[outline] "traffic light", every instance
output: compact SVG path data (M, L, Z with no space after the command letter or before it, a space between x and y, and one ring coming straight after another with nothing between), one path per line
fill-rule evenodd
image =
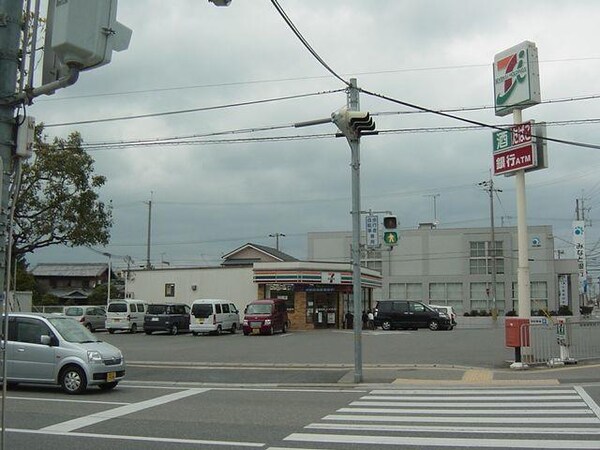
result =
M384 231L383 238L384 242L388 245L392 245L392 246L397 244L399 239L398 235L397 226L397 220L396 216L390 215L388 216L384 216L383 221Z
M49 7L49 15L52 23L47 23L51 30L50 37L50 47L62 65L67 66L74 66L82 70L98 67L111 62L112 51L121 51L128 48L132 30L123 25L116 20L117 10L117 0L78 0L76 1L51 1ZM47 36L45 45L49 44Z
M368 112L354 111L349 111L345 106L339 110L333 113L331 117L333 122L337 125L339 129L347 138L356 139L360 137L364 132L375 130L375 123Z

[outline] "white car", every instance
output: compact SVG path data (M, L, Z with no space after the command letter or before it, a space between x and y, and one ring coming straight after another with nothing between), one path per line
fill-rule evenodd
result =
M447 315L449 318L451 322L451 329L457 325L456 319L456 315L454 311L452 306L442 305L431 305L430 303L429 307L434 309L439 312Z

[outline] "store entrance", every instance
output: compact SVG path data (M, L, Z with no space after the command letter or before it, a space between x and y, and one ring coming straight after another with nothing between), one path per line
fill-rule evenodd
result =
M337 321L337 292L316 292L311 294L314 307L314 314L313 321L315 328L335 328L338 326Z

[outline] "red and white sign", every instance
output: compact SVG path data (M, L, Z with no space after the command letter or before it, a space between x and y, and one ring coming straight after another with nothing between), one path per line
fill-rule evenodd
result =
M536 167L537 163L537 152L535 146L532 144L528 144L521 147L512 148L506 151L498 152L493 154L494 166L494 175L506 174L512 172Z

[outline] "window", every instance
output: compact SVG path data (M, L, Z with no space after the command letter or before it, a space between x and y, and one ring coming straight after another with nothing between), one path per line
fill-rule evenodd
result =
M530 293L531 311L536 312L540 310L548 310L548 292L547 283L544 281L530 281ZM512 287L513 291L512 293L513 307L515 311L518 311L518 283L514 282Z
M463 313L463 287L462 283L429 283L429 296L430 304L452 306L457 313Z
M222 312L221 304L216 304L214 305L215 307L215 313L219 314L223 313Z
M390 283L389 287L390 291L389 297L393 299L407 300L406 299L419 301L423 299L422 284L420 283Z
M166 283L165 286L165 297L174 297L175 295L175 283Z
M472 241L470 244L470 258L469 262L470 270L470 274L492 274L492 257L495 256L496 270L496 274L504 274L504 268L503 245L502 241L496 241L493 249L490 242L486 241Z
M223 304L222 307L223 313L228 313L230 312L229 305L227 304Z
M493 308L493 300L490 289L490 283L484 282L470 283L470 310L482 311L480 310L489 311ZM496 308L501 314L505 309L505 296L504 283L496 283Z
M26 318L17 318L16 323L16 341L20 342L36 344L41 344L41 335L51 335L49 328L42 322L38 320Z

